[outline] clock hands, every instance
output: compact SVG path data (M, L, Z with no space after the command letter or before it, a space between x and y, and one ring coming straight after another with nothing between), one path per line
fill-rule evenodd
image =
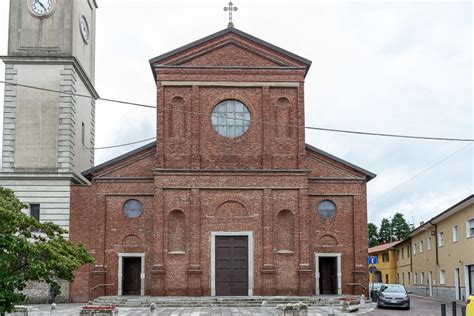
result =
M39 4L45 11L46 13L47 10L44 4L39 0L34 0L35 5L36 4Z

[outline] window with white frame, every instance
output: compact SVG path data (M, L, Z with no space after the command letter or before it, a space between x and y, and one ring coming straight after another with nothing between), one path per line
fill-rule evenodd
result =
M423 251L423 241L420 241L419 246L419 252L422 253Z
M439 232L438 235L438 247L440 247L444 246L445 241L444 238L444 232Z
M424 283L424 272L421 272L420 275L420 285L423 285Z
M428 236L427 250L431 250L432 240L431 235L429 238Z
M416 243L414 243L412 247L413 251L413 255L416 255Z
M445 270L440 270L440 284L443 285L446 283L445 274Z
M417 283L417 273L414 273L413 278L413 284L416 285Z
M473 218L466 221L466 236L467 238L474 237L474 218Z
M453 242L457 242L458 240L458 227L457 225L453 225L452 228L452 238Z

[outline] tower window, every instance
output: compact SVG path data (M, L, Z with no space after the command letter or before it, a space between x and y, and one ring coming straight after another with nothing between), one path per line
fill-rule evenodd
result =
M40 219L40 204L30 204L30 216L34 218L39 221Z
M82 122L81 131L81 142L84 147L85 144L85 126L84 122Z

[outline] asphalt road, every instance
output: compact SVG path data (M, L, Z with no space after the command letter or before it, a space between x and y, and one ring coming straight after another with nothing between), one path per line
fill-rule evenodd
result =
M445 303L447 307L447 311L446 315L451 316L452 314L451 301L446 301L420 296L410 295L411 305L411 310L405 310L383 309L378 308L364 315L391 316L396 316L400 315L409 316L413 315L428 316L432 316L441 315L441 304ZM461 303L458 302L457 307L457 316L461 316Z

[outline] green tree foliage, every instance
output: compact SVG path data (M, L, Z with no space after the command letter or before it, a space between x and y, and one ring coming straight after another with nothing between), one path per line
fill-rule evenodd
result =
M376 225L372 223L368 223L368 237L369 247L373 247L378 245L379 243L379 238L378 234L377 227Z
M408 237L408 235L413 228L414 228L413 225L408 224L405 219L402 213L396 213L392 218L391 223L394 240L402 240Z
M74 277L74 271L82 265L94 262L93 258L89 255L82 244L74 245L63 237L65 230L52 223L41 223L20 211L28 207L19 201L11 190L0 188L0 315L11 311L15 303L25 300L24 295L20 292L25 288L28 281L38 281L45 282L55 289L56 294L60 293L59 279L72 281Z
M383 217L380 227L379 234L379 241L381 244L386 243L393 241L393 239L391 223L388 219L384 218Z

